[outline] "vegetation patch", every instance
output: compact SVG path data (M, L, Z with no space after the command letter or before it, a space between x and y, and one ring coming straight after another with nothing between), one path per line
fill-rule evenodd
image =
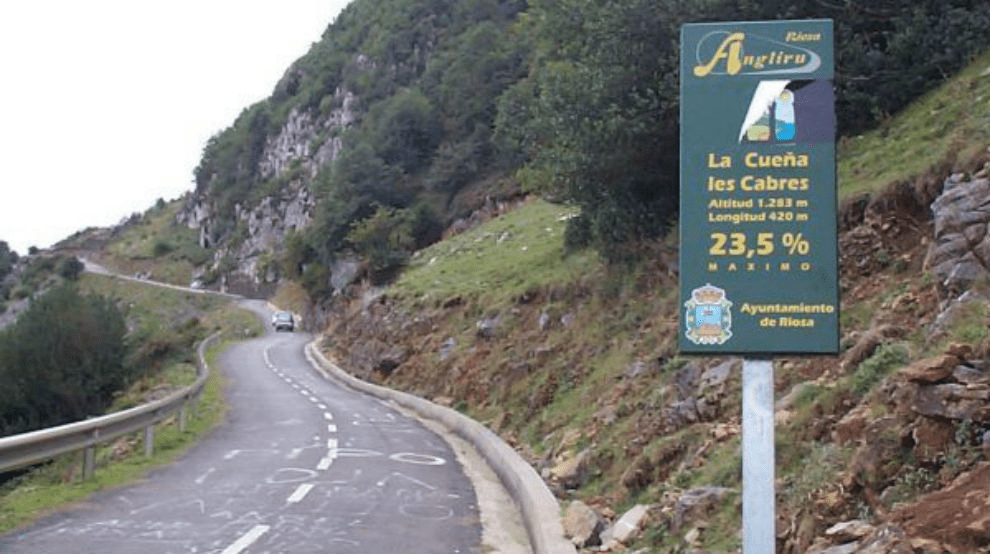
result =
M983 116L990 108L990 53L979 57L949 83L925 95L895 117L885 120L877 129L841 140L838 149L838 180L841 196L848 197L863 193L877 194L891 183L913 182L917 177L949 170L957 163L965 165L978 155L985 154L985 146L990 140L990 120Z
M192 279L193 269L211 261L213 256L212 251L199 246L199 232L178 223L176 217L185 200L181 198L168 202L161 200L143 214L134 213L109 241L99 262L120 273L130 275L142 275L155 280L187 287Z
M884 344L879 346L871 356L859 364L851 376L850 381L850 386L853 392L861 396L867 394L872 388L877 383L892 369L903 366L909 361L909 353L906 347L900 344Z
M554 204L541 200L532 200L525 205L492 221L417 252L403 273L392 287L392 291L399 296L440 301L459 296L495 301L518 296L536 287L574 281L600 265L592 252L582 252L566 256L563 246L564 223L577 212L573 206Z

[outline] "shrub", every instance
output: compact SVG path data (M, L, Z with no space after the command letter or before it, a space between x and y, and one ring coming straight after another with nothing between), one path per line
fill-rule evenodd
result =
M170 243L163 239L159 238L155 242L153 246L153 256L157 258L166 255L172 251L173 247Z
M903 345L895 344L883 344L877 348L874 354L859 364L851 378L851 387L854 392L859 395L865 394L893 368L904 365L908 360L908 351Z
M84 264L74 256L71 256L60 259L55 268L56 273L64 279L71 281L76 281L84 269Z
M0 436L77 420L102 411L112 401L112 394L128 380L127 369L124 365L126 327L123 316L112 302L100 296L80 294L74 284L63 284L52 289L31 303L15 323L0 333L0 391Z

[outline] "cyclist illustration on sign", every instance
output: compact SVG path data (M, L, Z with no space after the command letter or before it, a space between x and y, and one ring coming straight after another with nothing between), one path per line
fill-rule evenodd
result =
M826 81L790 80L766 80L759 83L752 97L738 137L738 142L813 142L823 140L834 127L834 119L820 117L821 107L832 101L832 93L830 83Z

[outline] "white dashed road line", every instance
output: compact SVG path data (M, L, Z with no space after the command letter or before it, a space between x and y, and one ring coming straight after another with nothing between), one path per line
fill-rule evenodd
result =
M288 503L298 503L314 488L315 484L301 484L295 491L287 500Z
M334 458L329 456L321 459L317 466L317 470L322 471L327 471L332 464Z
M249 531L235 542L225 549L221 554L238 554L255 542L271 528L266 525L257 525Z

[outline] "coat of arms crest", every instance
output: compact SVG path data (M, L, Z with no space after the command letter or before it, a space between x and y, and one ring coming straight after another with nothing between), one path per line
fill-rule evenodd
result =
M731 310L732 302L727 299L724 290L707 283L705 286L694 289L690 298L685 304L686 312L685 317L687 330L686 338L695 344L718 345L725 343L732 335L731 328Z

